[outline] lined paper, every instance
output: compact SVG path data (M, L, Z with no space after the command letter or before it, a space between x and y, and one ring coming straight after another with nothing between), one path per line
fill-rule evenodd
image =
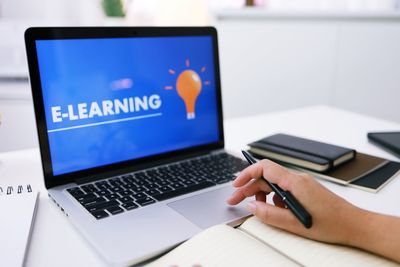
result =
M252 217L240 226L241 229L254 236L257 236L258 239L286 255L290 258L295 260L304 266L317 267L323 266L326 267L339 267L351 266L374 267L378 266L383 267L399 266L398 264L386 259L354 248L324 243L303 238L264 224L255 217Z
M225 225L217 225L206 230L189 240L148 266L155 267L165 267L169 266L190 267L198 265L202 267L213 266L227 266L232 267L255 266L279 266L286 267L299 266L289 259L257 240L240 231Z

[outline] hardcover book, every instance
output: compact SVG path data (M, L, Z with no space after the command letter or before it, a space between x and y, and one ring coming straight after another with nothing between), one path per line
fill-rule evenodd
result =
M248 144L250 152L256 155L289 164L319 172L325 172L344 163L353 159L356 154L355 150L321 142L311 140L285 134L276 134Z

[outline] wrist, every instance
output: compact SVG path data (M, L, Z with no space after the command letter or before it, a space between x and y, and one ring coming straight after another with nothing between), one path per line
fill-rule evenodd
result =
M370 232L370 222L371 224L370 216L370 212L366 210L353 206L353 210L351 212L348 220L343 243L346 245L354 247L362 247L365 243L365 239L368 235L369 230Z

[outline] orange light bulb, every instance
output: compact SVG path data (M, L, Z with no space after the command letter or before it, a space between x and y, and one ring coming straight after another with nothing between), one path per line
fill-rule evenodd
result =
M176 86L178 94L181 97L185 104L187 115L187 119L195 119L195 106L197 98L201 91L202 85L201 79L195 71L191 70L186 70L179 74L176 82Z

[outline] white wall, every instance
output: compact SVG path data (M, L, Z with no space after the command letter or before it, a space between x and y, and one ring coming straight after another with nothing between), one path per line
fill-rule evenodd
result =
M1 115L0 136L0 152L28 148L37 146L38 142L36 130L33 106L31 99L25 98L14 99L2 97L4 98L0 98L0 111Z
M400 122L400 20L395 21L379 22L354 22L348 25L341 25L338 34L336 65L331 103L336 106L383 118Z
M219 14L217 26L219 33L225 116L232 117L292 108L313 104L328 104L389 120L400 121L400 108L398 103L400 98L400 13L362 13L358 14L344 13L286 13L254 12L224 12Z
M273 21L231 21L218 23L221 60L221 68L224 110L227 117L232 117L310 105L328 103L334 63L335 37L335 29L332 25L320 24L305 21L296 23Z

